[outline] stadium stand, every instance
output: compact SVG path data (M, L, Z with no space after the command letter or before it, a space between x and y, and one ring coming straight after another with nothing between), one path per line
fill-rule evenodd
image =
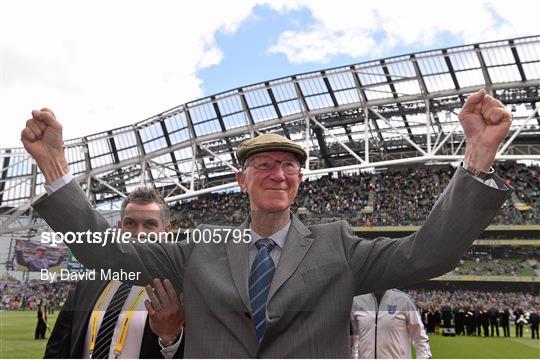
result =
M335 178L324 176L318 179L306 180L301 184L294 210L301 215L304 221L311 224L328 222L338 218L346 218L352 226L398 226L419 225L424 221L433 205L455 170L450 166L420 166L411 168L389 169L372 174L366 173L359 175L345 175ZM514 163L502 163L496 165L496 171L504 177L516 190L516 197L511 201L507 201L494 219L492 224L540 224L540 167ZM202 223L229 224L233 225L241 223L247 214L247 196L237 192L207 194L196 199L174 205L174 224L180 228L192 228Z
M451 290L416 289L412 288L406 290L413 298L417 304L418 308L431 308L436 309L446 305L450 306L455 310L462 308L474 308L478 306L487 307L488 305L496 307L499 311L509 308L513 310L519 309L530 310L538 309L540 305L540 296L538 292L518 291L482 290L473 290L456 288Z
M2 281L0 285L1 290L0 309L5 310L34 310L37 305L43 301L49 311L59 310L63 304L70 290L75 286L75 282L55 282L51 284L38 281L31 281L27 283L21 283L17 281Z
M456 275L480 275L521 276L540 276L539 251L532 247L522 247L514 248L508 247L496 248L472 247L461 260L460 263L452 273Z

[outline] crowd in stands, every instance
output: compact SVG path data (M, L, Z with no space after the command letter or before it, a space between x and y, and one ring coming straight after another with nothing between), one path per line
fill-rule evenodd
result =
M504 224L540 224L540 166L526 166L514 163L498 163L496 167L496 172L502 176L515 190L515 195L517 199L531 207L528 211L521 211L516 208L511 201L507 201L503 206L502 211L499 211L493 223Z
M468 290L456 288L458 289L446 290L411 289L406 290L416 302L419 308L439 308L445 305L451 305L454 309L463 308L475 308L478 306L495 306L504 310L506 308L518 308L531 310L540 307L540 294L531 292L517 292L494 290Z
M514 248L508 247L500 247L498 248L472 248L461 258L459 265L450 273L454 275L480 275L503 276L540 276L540 263L538 260L540 257L540 251L535 248L531 247Z
M481 260L475 259L477 260L461 260L459 265L456 269L452 271L452 274L457 275L506 276L536 276L536 271L538 266L537 262L533 267L527 260L522 262L517 259L494 259L493 261Z
M410 294L421 307L427 307L439 308L446 304L451 304L456 307L472 306L494 304L500 307L519 307L525 309L531 309L540 307L540 293L522 292L466 290L457 288L450 290L407 289L406 292ZM34 309L38 302L42 300L54 304L54 309L59 308L71 289L75 288L76 282L64 281L49 283L35 280L28 283L13 282L1 285L1 305L3 309L18 310Z
M296 201L292 210L300 215L304 222L310 224L332 221L339 218L347 219L352 226L394 226L419 225L424 221L436 200L449 182L455 170L451 165L446 166L421 166L398 169L388 169L382 172L342 176L335 179L328 175L317 179L306 179L301 183ZM493 224L540 224L540 167L511 163L497 163L495 171L509 184L515 188L515 197L508 200L494 218ZM208 194L195 199L174 205L174 225L181 228L192 228L202 223L239 225L248 214L248 202L247 195L237 192ZM526 205L520 211L516 206L516 200Z
M35 310L40 303L44 305L46 310L50 313L61 308L70 290L75 286L75 282L57 282L51 283L32 281L28 283L11 282L1 284L1 296L0 309L13 310Z

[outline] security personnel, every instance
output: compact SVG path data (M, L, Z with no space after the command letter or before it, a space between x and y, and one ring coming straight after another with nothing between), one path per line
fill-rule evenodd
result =
M503 330L504 336L505 337L510 337L510 329L509 325L510 323L510 312L507 306L504 310L504 312L501 308L499 315L500 324Z
M537 307L536 310L530 314L529 320L531 327L531 333L532 339L540 339L539 334L540 315Z
M465 318L466 314L463 308L459 307L455 315L455 325L456 335L460 335L465 334Z
M498 324L499 312L497 308L492 304L490 308L488 310L488 314L490 326L490 335L494 337L495 331L497 336L499 336L499 329Z

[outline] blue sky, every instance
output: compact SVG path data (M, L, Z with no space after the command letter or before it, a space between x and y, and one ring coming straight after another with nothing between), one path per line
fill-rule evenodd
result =
M209 95L238 87L286 76L320 69L321 65L317 63L293 64L289 63L287 57L283 54L270 54L267 49L277 40L279 33L292 28L302 28L314 21L308 9L304 9L292 11L284 16L278 12L263 5L254 7L253 18L242 24L234 34L217 33L216 38L217 43L224 53L224 57L220 64L200 71L199 75L203 81L204 94ZM324 68L356 61L352 58L345 56L329 64L324 64Z
M368 54L354 57L343 53L327 62L290 63L284 54L272 54L268 50L277 40L280 33L292 29L303 29L316 22L309 10L305 8L291 11L285 15L264 5L254 7L253 17L241 25L234 34L226 34L220 31L216 35L216 42L223 52L223 59L218 65L203 69L198 73L203 82L202 87L204 94L208 96L235 88L291 75L346 65L392 56L433 49L433 45L427 47L420 44L414 44L407 46L398 45L377 57L372 57ZM439 48L462 45L464 40L445 31L437 34L434 46ZM384 39L384 33L375 34L375 39Z
M540 3L536 0L455 0L451 2L420 0L397 1L293 0L231 0L226 2L211 0L186 1L104 0L21 0L2 3L0 29L0 121L8 126L0 133L0 148L20 146L19 134L32 109L46 107L52 108L63 125L65 139L83 136L135 123L178 105L234 88L290 75L414 52L471 43L538 34L538 18Z

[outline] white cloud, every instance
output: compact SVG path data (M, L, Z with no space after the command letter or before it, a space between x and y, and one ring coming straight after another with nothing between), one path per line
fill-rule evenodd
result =
M316 22L305 29L296 29L283 32L269 49L270 53L285 53L290 63L325 63L338 56L347 55L355 57L366 56L372 58L383 56L396 46L420 45L427 49L438 45L434 42L441 33L451 34L466 43L537 34L540 20L540 4L537 0L495 1L473 1L467 0L441 1L422 0L396 1L389 0L369 1L354 1L298 0L285 3L281 2L272 5L277 10L283 11L287 9L304 7L310 11Z
M2 127L0 134L0 148L20 146L19 134L32 109L46 106L53 109L63 124L65 138L77 137L133 123L180 104L202 96L201 81L196 74L199 70L219 63L224 56L215 42L215 32L234 33L243 21L250 17L254 1L219 1L199 0L194 2L176 1L24 1L2 2L0 20L0 120Z
M224 55L215 40L217 31L232 35L242 23L253 16L252 11L256 3L263 3L284 14L293 10L308 9L316 21L307 28L295 28L282 33L270 51L285 54L292 63L316 62L324 63L339 55L381 57L397 45L421 44L427 48L432 47L437 34L444 31L459 37L465 42L489 40L537 33L539 6L537 1L397 1L257 0L217 1L209 0L185 1L162 1L30 0L0 1L0 140L0 148L20 146L19 134L32 109L46 106L52 108L64 125L65 138L77 137L133 123L180 104L202 96L202 82L198 75L199 70L220 64ZM383 34L384 41L377 43L376 34ZM503 20L498 22L494 14Z

